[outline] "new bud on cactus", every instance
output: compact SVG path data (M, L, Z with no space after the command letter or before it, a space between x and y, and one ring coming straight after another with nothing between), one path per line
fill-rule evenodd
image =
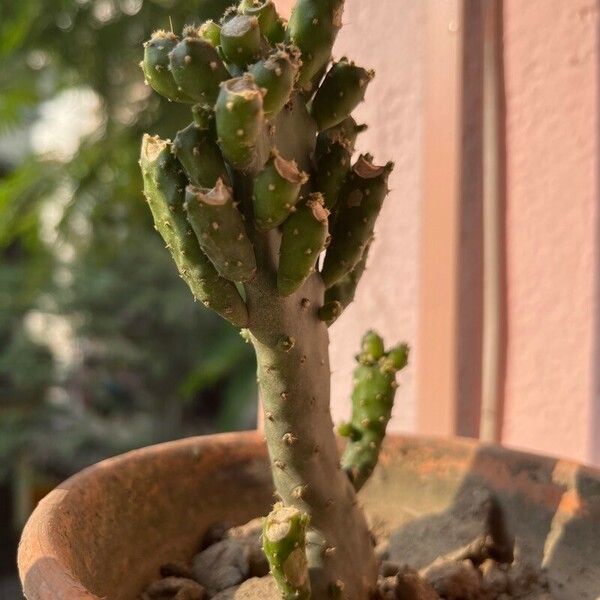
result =
M395 379L396 372L407 366L409 350L405 343L385 352L382 338L372 330L363 337L361 352L357 357L358 365L354 373L354 388L352 396L352 419L338 428L339 434L350 438L342 458L342 464L357 491L362 487L371 474L377 462L382 442L384 438L387 425L391 417L395 393L397 386Z
M253 76L256 83L264 92L263 106L267 117L272 118L278 114L290 98L298 70L298 61L297 57L284 50L276 50L265 59L259 61L249 69L249 73Z
M323 199L321 193L315 193L310 195L306 203L298 207L296 211L285 221L282 227L282 234L279 267L277 277L277 285L279 292L282 296L288 296L300 287L314 270L320 253L324 250L328 236L328 219L329 213L323 204Z
M196 101L213 104L219 92L219 84L229 78L229 74L213 45L198 35L197 29L192 28L186 28L184 38L174 47L169 56L171 72L175 81L181 91Z
M247 236L242 216L235 203L230 189L219 179L213 189L208 190L189 185L186 190L185 210L202 249L222 276L234 282L243 282L252 279L256 273L256 263L253 246Z
M257 17L262 35L273 45L280 43L284 40L285 34L285 24L278 14L275 6L272 0L242 0L238 6L238 12L242 14Z
M216 23L212 20L208 20L201 25L198 29L198 33L199 37L203 39L209 43L216 48L216 47L220 45L220 37L221 27Z
M302 63L299 76L299 84L303 87L311 87L313 79L328 62L331 56L331 51L338 31L342 23L343 0L298 0L294 8L288 24L286 39L298 47L301 52Z
M320 130L333 127L345 120L364 98L368 84L374 76L374 72L366 70L343 58L330 68L316 93L311 106L311 114L317 123Z
M215 115L211 105L199 103L192 106L192 114L195 125L201 130L205 132L210 132L216 139L216 130Z
M228 80L222 84L215 108L218 139L224 158L235 168L242 170L248 168L255 162L259 138L264 127L263 97L261 92L250 75Z
M242 15L237 15L225 22L222 27L220 37L222 50L228 62L240 67L244 67L258 59L261 53L262 44L261 39L261 33L258 18L254 16Z
M323 266L322 275L327 287L332 286L352 271L361 258L366 247L373 236L373 229L384 199L388 192L387 181L393 166L392 162L380 167L373 165L369 155L359 157L342 192L341 204L333 227L332 238Z
M175 34L161 30L153 32L150 40L144 43L144 57L140 64L143 70L146 82L158 93L172 101L193 103L193 99L187 95L180 89L174 79L170 69L170 64L169 55L178 43L179 39Z
M194 185L206 188L213 188L218 178L227 185L230 183L225 164L219 148L216 142L214 134L208 130L200 128L195 122L177 133L172 146L173 152L182 165L189 180Z
M295 161L289 161L280 156L278 152L274 152L263 170L255 176L253 194L253 206L254 218L257 228L261 230L268 230L281 225L293 210L298 200L301 187L308 180L307 175L298 169Z
M361 364L373 364L379 360L383 356L385 351L383 339L375 331L368 331L363 337L361 343L361 350L358 358Z
M333 300L325 303L318 309L318 316L320 320L326 322L328 326L334 323L342 313L345 307L337 300Z
M176 158L172 155L169 143L158 138L145 135L143 139L140 163L144 182L144 192L153 216L156 229L160 233L173 257L181 276L186 282L197 299L223 316L236 326L243 327L247 324L248 318L247 308L234 284L219 276L209 259L202 252L188 222L183 208L185 179L183 172Z
M277 503L263 522L263 550L269 562L271 572L276 581L283 596L284 600L309 600L311 596L310 585L306 555L306 529L310 519L307 515L296 508Z

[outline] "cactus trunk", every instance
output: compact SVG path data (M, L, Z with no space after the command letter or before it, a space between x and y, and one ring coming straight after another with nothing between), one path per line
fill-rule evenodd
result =
M264 413L265 431L277 493L285 505L298 508L310 517L307 551L313 598L320 600L341 597L351 600L364 600L375 587L377 567L368 527L356 500L354 489L339 465L339 455L330 414L330 375L327 326L317 317L318 307L323 303L324 285L316 273L296 292L286 297L278 296L275 276L260 276L247 287L247 300L250 316L249 326L258 361L258 378Z

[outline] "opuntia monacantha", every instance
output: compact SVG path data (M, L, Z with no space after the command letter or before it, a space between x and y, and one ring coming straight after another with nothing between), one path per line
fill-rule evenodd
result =
M144 135L141 160L145 195L158 230L194 297L241 329L256 351L267 442L279 501L264 525L263 544L272 572L284 598L366 600L376 587L377 563L368 526L355 496L375 467L393 405L396 372L406 365L409 349L403 344L385 353L382 339L371 331L365 336L356 371L352 420L339 431L350 438L341 462L329 412L328 328L351 302L366 266L368 250L373 241L375 223L388 191L387 181L393 165L377 166L367 153L352 162L356 137L364 128L350 114L362 99L373 73L344 59L332 63L331 51L342 20L343 0L298 0L288 24L277 13L273 0L241 0L239 6L227 8L225 0L203 0L202 14L212 19L184 29L182 36L158 30L145 45L142 67L147 83L167 100L191 106L190 124L174 135L174 142Z

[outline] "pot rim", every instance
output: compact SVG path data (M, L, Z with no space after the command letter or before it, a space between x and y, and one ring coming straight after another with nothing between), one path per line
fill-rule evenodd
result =
M37 580L40 587L47 585L49 590L62 586L69 591L69 598L84 600L102 600L85 589L75 576L71 575L58 556L52 536L52 520L60 514L62 503L71 490L84 487L99 474L131 467L132 463L149 461L160 455L174 456L181 453L200 457L204 448L223 450L233 447L256 453L265 453L265 443L261 431L232 432L190 437L139 448L107 459L83 469L66 480L41 500L30 516L22 532L17 559L20 581L24 583L32 567L36 564L38 575ZM456 437L443 438L417 435L389 434L381 458L382 465L389 461L392 454L386 455L385 447L412 446L425 447L432 452L451 455L457 451L473 456L482 450L509 463L531 462L554 473L558 467L562 479L567 479L583 473L600 483L600 469L568 460L505 447L498 444L482 443L475 439ZM38 562L41 557L49 559L46 567L40 570ZM39 596L50 598L55 596Z

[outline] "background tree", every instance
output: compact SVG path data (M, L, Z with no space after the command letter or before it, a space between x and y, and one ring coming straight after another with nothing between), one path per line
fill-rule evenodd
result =
M213 315L197 309L163 250L141 196L139 171L136 163L141 131L180 128L187 118L180 107L163 103L149 93L137 64L141 57L140 45L156 25L182 24L191 14L211 16L212 3L128 0L28 0L1 4L0 13L0 165L0 433L0 463L7 467L9 453L21 448L45 458L50 439L68 470L107 454L154 441L208 430L246 427L253 423L254 361L248 348L236 343L237 331ZM50 422L63 433L43 435L35 423L49 409L55 417Z

